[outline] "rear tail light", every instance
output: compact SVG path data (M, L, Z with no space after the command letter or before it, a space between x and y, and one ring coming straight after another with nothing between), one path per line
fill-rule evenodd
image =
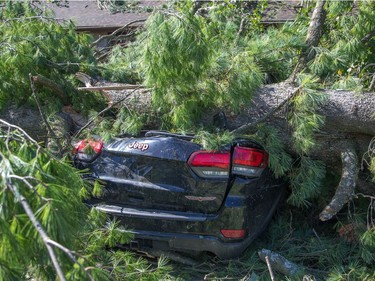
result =
M230 153L228 152L217 152L201 151L197 151L192 154L189 159L188 163L197 174L202 177L206 177L211 178L209 177L217 178L228 177L229 173Z
M243 229L221 229L221 234L226 238L230 238L235 239L244 238L245 236L246 231Z
M72 153L79 160L85 162L90 162L94 160L101 152L103 148L103 143L101 140L95 139L84 139L74 144L74 147Z
M232 173L234 174L252 177L259 177L268 164L268 154L263 150L245 147L234 147L233 158Z
M188 163L195 173L201 177L212 178L223 178L228 177L230 164L230 152L221 152L197 151L190 156ZM258 177L267 166L268 160L268 154L262 150L239 146L234 148L232 160L232 172L233 174L251 177Z

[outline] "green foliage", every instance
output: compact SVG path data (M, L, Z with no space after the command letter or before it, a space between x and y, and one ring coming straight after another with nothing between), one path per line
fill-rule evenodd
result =
M204 110L213 107L228 106L235 111L240 110L241 106L250 100L252 93L264 80L263 71L252 48L259 48L261 40L252 47L250 38L245 39L236 37L240 22L238 18L231 21L223 21L222 15L229 11L219 11L207 19L192 14L190 8L191 2L189 2L180 5L180 10L174 13L164 12L155 13L148 19L145 32L139 35L138 40L125 50L115 49L110 58L106 73L116 69L118 73L123 73L122 81L129 79L143 80L145 85L153 89L153 105L158 115L162 118L163 128L168 129L190 130L196 127L197 121ZM265 63L269 69L273 68L271 64Z
M194 121L194 117L198 112L199 105L201 102L200 94L197 88L197 80L198 82L207 69L211 51L208 45L208 39L201 29L199 19L190 14L172 16L168 17L162 13L156 13L150 17L146 24L146 38L141 51L140 66L146 85L154 89L153 100L155 107L159 108L163 113L167 111L169 112L172 123L192 126Z
M229 132L225 131L217 133L209 133L206 131L199 131L197 135L196 142L202 145L202 147L206 150L218 150L222 149L223 146L226 145L234 140L235 136Z
M120 46L116 46L111 50L111 54L107 62L103 65L103 69L100 74L106 79L113 82L119 82L135 84L140 82L140 75L138 71L137 64L140 54L136 48L138 44L130 43L126 49Z
M327 101L327 96L316 90L316 80L312 79L308 76L301 75L302 78L300 82L301 88L300 92L295 97L292 102L292 110L290 111L289 122L293 129L294 146L297 152L301 154L308 154L315 145L314 134L324 123L324 118L320 115L316 113L316 110Z
M106 9L111 13L127 12L135 10L139 1L135 0L130 0L132 1L126 0L120 0L122 1L114 0L97 0L98 6Z
M310 206L309 200L317 197L320 193L322 189L323 185L323 181L325 178L325 166L323 162L315 160L313 160L308 157L302 156L297 166L292 169L290 176L290 187L292 191L291 195L288 199L288 203L300 207L305 207Z
M332 88L343 88L349 90L360 90L369 86L372 77L373 69L368 64L375 60L375 55L373 51L375 44L374 36L370 36L375 27L375 4L373 1L364 0L360 1L331 1L327 3L327 23L326 31L321 40L319 47L315 49L317 55L311 63L310 69L312 73L325 80L326 83L333 84ZM336 82L337 80L342 82Z
M32 210L44 229L48 232L50 238L62 244L75 246L81 223L87 213L87 209L82 203L81 199L78 195L81 189L87 188L77 171L68 164L51 158L49 154L30 142L21 135L16 133L12 134L7 133L1 130L0 152L1 161L0 188L1 205L0 212L1 230L0 259L6 261L8 268L19 267L22 271L17 272L18 281L25 272L23 271L30 266L46 265L45 272L50 270L51 264L46 250L35 227L29 219L21 206L20 202L26 198ZM2 272L1 277L5 280L15 273L10 272Z
M33 75L40 74L52 80L62 87L68 96L73 97L75 92L73 85L68 80L69 76L79 71L90 72L96 63L90 47L92 39L89 35L75 33L75 26L70 21L62 24L51 18L47 12L39 16L28 1L6 1L6 6L0 9L0 82L0 108L4 108L9 102L23 103L33 101L30 97L31 92L29 80L29 72ZM62 103L54 92L46 88L38 88L40 99L52 111L58 111Z
M141 1L137 0L96 0L97 4L101 9L105 9L109 11L111 14L118 13L131 13L131 12L135 13L150 12L157 8L151 3L151 5L146 5L149 3L145 2L144 2L139 5Z
M374 226L375 221L373 221L366 231L362 234L360 238L360 242L361 258L368 264L373 264L375 261L375 224Z
M269 167L273 172L276 178L282 177L287 175L287 172L291 170L292 164L292 158L289 154L285 152L284 144L281 139L281 134L274 128L270 126L261 126L254 137L264 146L269 155Z
M75 256L75 263L69 258L67 254L55 247L55 252L66 278L70 280L104 280L123 280L129 278L133 280L149 280L172 279L168 274L170 269L167 265L165 259L161 258L157 266L153 267L146 261L127 252L116 250L109 250L118 245L126 243L133 235L120 226L118 221L110 221L100 212L95 209L89 210L82 200L85 199L79 194L97 196L102 192L101 186L97 181L91 186L81 178L81 173L64 160L54 158L51 154L21 132L2 123L0 133L0 276L0 280L19 280L27 278L33 278L39 280L54 280L56 275L45 244L39 232L35 219L39 222L50 239L64 246L74 250L70 255Z
M132 110L130 110L126 108L122 108L118 114L111 131L115 132L117 135L126 134L124 133L130 134L137 135L140 131L143 126L144 122L146 119L146 115L142 114L138 114Z

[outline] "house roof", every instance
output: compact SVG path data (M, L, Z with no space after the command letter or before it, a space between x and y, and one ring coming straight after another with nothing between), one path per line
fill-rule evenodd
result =
M166 0L140 0L137 5L137 9L121 13L111 13L106 9L100 9L96 0L86 1L88 0L69 0L66 6L61 6L59 7L50 3L44 2L42 3L54 11L56 19L71 20L75 23L77 30L86 31L100 29L113 29L113 30L135 21L134 26L138 26L143 24L142 20L146 20L150 14L150 8L161 6L168 1ZM278 23L293 20L297 13L300 1L292 0L287 0L283 1L269 1L268 6L265 12L265 16L262 21L266 23Z
M69 0L66 6L57 6L46 2L42 3L53 11L57 19L68 20L72 20L75 24L78 30L110 29L114 28L116 29L134 21L141 21L133 24L136 26L142 24L141 20L146 20L151 13L146 11L147 7L153 7L160 6L163 1L154 1L150 0L139 1L137 9L134 11L119 13L111 13L106 9L100 9L96 1L85 1Z

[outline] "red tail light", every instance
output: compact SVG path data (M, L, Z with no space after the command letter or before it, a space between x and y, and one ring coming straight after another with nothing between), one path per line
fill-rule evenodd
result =
M192 154L189 159L188 163L199 176L206 177L227 177L229 174L230 152L215 152L201 151L197 151Z
M234 151L233 162L234 165L238 164L239 165L249 166L256 167L262 167L267 166L267 155L264 151L251 148L243 147L235 147Z
M72 153L80 160L85 162L89 162L94 160L101 152L103 148L103 143L101 140L95 139L87 139L79 141L75 144Z
M268 165L268 154L263 150L245 147L235 147L233 155L233 165L232 170L233 174L235 174L252 177L258 177Z
M222 228L221 233L225 238L234 238L232 239L239 238L244 238L245 236L246 231L243 229L238 229L240 230L234 229L223 229Z
M197 174L202 177L226 177L229 175L230 159L230 152L219 152L197 151L190 156L188 163ZM268 154L262 150L239 146L234 148L232 160L232 174L241 175L249 177L258 177L267 166L268 160Z

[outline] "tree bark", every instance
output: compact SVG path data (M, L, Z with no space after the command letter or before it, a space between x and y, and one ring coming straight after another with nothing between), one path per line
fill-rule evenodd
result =
M355 136L360 135L375 136L375 104L374 93L365 93L359 94L354 92L338 90L321 90L320 93L328 96L327 101L323 106L318 109L318 113L325 117L325 124L320 133L323 137L325 134L328 138L337 137L342 138L350 135ZM246 133L254 131L255 128L250 125L251 123L257 124L260 119L267 123L274 124L283 128L288 127L286 116L286 111L289 103L299 88L287 83L279 83L267 85L261 88L254 93L252 100L246 107L242 108L240 114L227 113L230 129L235 130L240 133ZM246 129L237 129L245 125L249 125Z

